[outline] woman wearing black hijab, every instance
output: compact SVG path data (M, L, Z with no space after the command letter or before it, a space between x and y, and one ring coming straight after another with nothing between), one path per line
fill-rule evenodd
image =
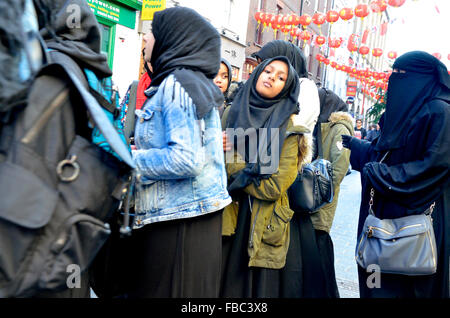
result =
M275 40L266 44L257 52L252 55L260 62L276 56L286 56L296 71L300 79L300 91L298 100L300 107L300 111L295 120L296 124L305 126L307 128L312 132L313 131L320 112L320 103L316 85L312 80L308 79L307 62L302 50L297 46L290 42L281 40Z
M174 7L155 13L152 25L152 31L145 35L145 59L152 64L151 84L144 94L148 97L142 109L135 112L138 118L135 128L135 142L137 149L132 152L138 171L135 201L135 215L130 246L127 257L129 264L126 270L133 274L128 280L128 297L139 298L168 297L217 297L219 291L221 251L221 226L222 214L218 212L231 202L226 187L226 173L224 164L220 120L218 108L223 99L223 95L213 81L220 65L220 36L213 26L192 9L181 7Z
M288 59L280 56L262 62L253 72L250 78L238 93L230 108L226 119L227 134L234 146L234 152L226 152L226 164L228 176L228 189L233 198L233 203L225 208L223 220L223 256L221 297L286 297L281 270L285 265L290 242L290 220L294 213L289 207L287 190L297 177L298 164L303 158L306 146L304 142L300 142L306 129L293 125L292 116L298 112L297 102L299 90L298 76L292 66L287 67L288 72L283 89L276 96L268 97L258 84L262 82L265 87L272 87L272 79L261 80L261 78L277 78L270 66L275 62L281 62L290 65ZM252 144L255 149L252 153Z
M423 213L434 201L436 205L432 215L438 253L438 265L436 274L424 276L412 276L388 274L381 274L380 288L369 288L366 281L371 273L366 273L364 269L358 268L360 291L361 297L449 297L450 222L449 203L450 198L449 179L450 151L450 77L444 64L430 54L419 51L413 51L400 56L393 65L393 72L389 80L386 109L380 121L381 135L370 143L343 135L344 146L351 148L351 166L361 172L362 186L362 199L358 229L359 236L368 211L371 187L375 190L373 210L378 218L394 218ZM385 160L380 164L381 158L387 153Z
M223 104L219 107L219 114L221 118L222 116L224 111L227 106L226 99L231 82L232 78L232 68L230 64L226 59L222 58L220 66L219 71L214 79L214 82L219 88L222 92L224 96L224 100Z

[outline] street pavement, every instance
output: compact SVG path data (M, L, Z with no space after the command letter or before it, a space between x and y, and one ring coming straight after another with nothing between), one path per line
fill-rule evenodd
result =
M352 169L351 174L347 175L343 180L340 186L339 198L335 216L331 230L330 235L333 241L335 258L335 269L338 287L341 298L359 298L359 292L357 270L357 265L354 257L354 253L357 239L357 229L361 196L361 192L360 173Z

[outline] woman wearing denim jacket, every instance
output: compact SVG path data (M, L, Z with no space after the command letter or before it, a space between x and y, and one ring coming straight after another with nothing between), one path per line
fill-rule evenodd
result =
M221 249L221 213L214 213L224 208L231 200L226 189L226 174L224 164L220 119L217 107L222 103L223 96L213 81L220 64L220 36L211 25L192 9L176 7L155 13L151 32L144 37L146 58L153 68L151 87L144 92L148 98L141 110L136 112L137 118L135 141L137 149L132 152L138 168L138 178L135 202L136 217L134 221L133 244L130 269L133 273L128 292L128 297L217 297L220 277Z

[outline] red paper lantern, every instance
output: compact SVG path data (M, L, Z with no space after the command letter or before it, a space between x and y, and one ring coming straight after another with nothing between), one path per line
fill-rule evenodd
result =
M369 13L368 5L364 4L360 4L356 6L354 11L355 15L356 16L362 19L368 15Z
M389 59L395 59L397 56L397 52L393 51L389 51L387 55Z
M407 0L388 0L388 4L393 7L398 7L402 6L405 2Z
M367 55L370 51L369 47L365 46L361 46L359 49L359 53L364 56L365 55Z
M442 56L440 53L433 53L432 55L438 59L440 60Z
M358 48L355 43L357 36L356 34L351 34L348 41L347 47L350 52L354 52L358 50Z
M282 15L277 15L276 18L276 22L278 26L278 28L280 28L281 29L285 24L283 17L284 18Z
M265 13L261 12L256 12L254 16L259 25L264 17Z
M339 17L339 13L336 11L331 10L327 12L326 17L327 22L331 23L331 24L337 21L338 21Z
M316 55L316 60L320 61L318 62L322 62L326 59L325 58L323 55L319 54Z
M302 31L301 30L300 37L301 39L305 41L303 42L305 42L311 39L312 36L310 32L306 30Z
M303 14L305 15L300 16L299 22L305 29L312 21L312 17L307 14Z
M317 36L315 40L315 43L320 46L324 44L326 42L326 38L323 36Z
M448 59L449 61L450 59L450 55L449 53L447 57Z
M296 39L297 35L297 30L299 29L295 28L291 28L290 32L289 32L291 36L295 39Z
M300 17L298 15L294 14L291 15L292 19L292 25L297 26L300 24Z
M337 63L335 61L331 61L330 65L331 65L332 68L336 68L337 67Z
M340 10L339 15L341 18L342 19L346 21L351 19L354 16L353 9L349 8L344 8Z
M385 0L375 0L371 2L370 5L371 10L376 13L380 13L386 10L387 6L387 4Z
M323 62L324 64L329 65L330 64L330 60L328 58L324 58Z
M372 55L375 57L380 57L382 55L383 51L381 48L374 48L372 51Z
M338 39L332 39L330 38L328 39L329 47L334 48L338 48L340 47L342 42Z
M263 21L261 22L264 22L264 26L269 25L271 22L271 20L273 16L274 15L270 13L266 13Z
M320 25L324 24L326 20L326 16L323 14L318 12L314 14L312 18L312 22L320 27Z

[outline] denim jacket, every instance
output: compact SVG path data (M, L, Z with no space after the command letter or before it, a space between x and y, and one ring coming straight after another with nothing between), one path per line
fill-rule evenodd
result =
M146 94L154 94L149 97L141 110L136 110L137 120L135 131L135 142L138 150L134 150L133 154L138 170L138 179L136 188L135 205L136 215L133 228L138 228L150 223L198 216L220 210L230 203L231 199L226 189L227 185L227 178L225 169L222 139L221 126L218 109L214 107L203 119L198 120L196 116L196 108L189 96L174 76L170 74L155 91L151 92L154 88L147 89Z

